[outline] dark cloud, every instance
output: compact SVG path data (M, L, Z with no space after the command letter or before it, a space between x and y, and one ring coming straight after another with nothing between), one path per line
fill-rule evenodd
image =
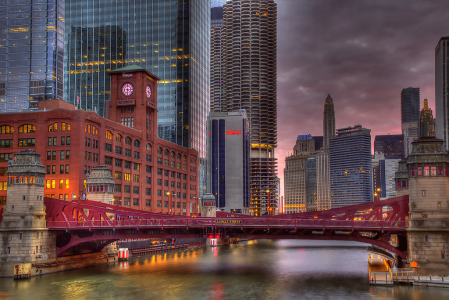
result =
M411 1L379 0L277 0L278 12L278 141L277 155L279 162L279 175L283 178L284 158L292 150L297 134L322 135L322 121L325 98L329 92L334 100L337 128L358 124L372 130L372 142L375 135L400 133L400 92L405 87L421 87L421 107L424 98L429 99L430 106L434 109L434 50L441 36L449 36L449 1L433 1L415 0Z

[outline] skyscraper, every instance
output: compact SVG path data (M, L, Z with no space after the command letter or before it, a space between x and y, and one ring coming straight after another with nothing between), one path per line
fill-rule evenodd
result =
M227 0L211 0L211 8L220 7L221 7L225 4Z
M211 49L210 54L210 108L211 112L217 112L226 111L221 107L224 102L223 77L224 70L223 63L223 45L222 41L223 11L223 7L215 7L211 9L211 40L210 45Z
M277 146L277 129L276 66L277 38L276 34L277 26L277 7L273 0L234 0L226 3L223 7L223 23L221 36L223 64L222 71L222 81L213 76L211 82L220 84L220 89L223 94L220 106L214 103L213 107L220 107L221 111L228 112L237 111L242 108L247 111L251 126L250 135L251 139L250 192L250 214L259 215L266 213L266 203L268 199L266 191L270 189L271 200L277 201L277 162L274 151ZM217 95L213 94L214 102Z
M330 95L329 93L325 101L325 105L323 123L323 148L328 150L329 146L329 139L335 137L335 116L333 100Z
M419 135L419 123L417 122L405 122L407 123L402 123L402 131L404 138L404 158L406 158L411 154L412 148L412 142L418 139Z
M393 158L400 159L404 158L404 135L376 135L374 142L374 153L383 153L384 157L388 159Z
M424 105L420 113L419 128L419 137L434 136L434 132L435 122L432 111L428 106L428 100L424 98Z
M442 37L438 43L435 50L435 90L436 134L436 138L444 140L447 151L449 148L448 122L449 118L448 108L448 82L449 49L448 51L449 41L449 36L447 37Z
M30 108L37 110L37 102L44 99L63 99L63 71L64 49L64 1L48 0L39 1L16 1L0 1L0 25L1 29L0 36L0 112L12 112Z
M65 4L66 12L65 92L64 99L82 109L95 111L103 117L106 112L106 104L110 99L110 78L106 72L130 65L139 65L160 77L158 84L158 137L183 146L196 149L199 153L200 165L204 164L206 153L206 126L209 109L210 9L210 1L172 1L160 0L132 2L117 0L67 0ZM203 190L204 168L200 167L200 197Z
M420 88L414 88L410 87L402 90L401 93L401 123L410 122L419 122L420 98Z
M371 155L371 142L370 129L366 129L359 125L355 125L357 126L338 129L335 138L330 139L329 144L330 176L331 204L331 208L336 208L351 205L359 204L372 201L372 191L371 174L372 170Z

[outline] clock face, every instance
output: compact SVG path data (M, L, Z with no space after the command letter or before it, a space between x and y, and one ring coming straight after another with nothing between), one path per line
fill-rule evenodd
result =
M122 94L125 96L129 96L133 93L134 89L132 84L130 83L125 83L122 87Z
M146 95L148 99L150 98L152 93L151 88L148 84L146 87Z

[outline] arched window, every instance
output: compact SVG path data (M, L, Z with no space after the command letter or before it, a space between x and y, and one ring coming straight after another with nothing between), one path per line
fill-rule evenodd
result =
M171 153L171 157L175 157L175 152L173 150Z
M136 139L135 141L134 139L134 147L140 148L138 147L140 147L140 141Z
M169 150L167 149L164 150L164 155L167 156L169 156Z
M0 134L13 134L14 132L14 128L12 126L6 125L2 125L4 126L0 126Z
M111 140L112 140L112 133L111 132L107 130L105 133L105 138Z
M85 125L85 132L87 133L91 133L91 125L89 124L87 125Z
M122 143L122 136L120 134L116 134L115 138L116 142L118 142Z
M61 124L61 131L71 131L71 125L67 123L63 122Z
M183 161L186 161L187 160L187 156L185 154L183 157Z
M132 139L130 137L126 137L125 140L125 144L130 145L132 145Z
M191 157L190 160L191 163L195 163L196 161L197 160L193 157Z
M34 125L30 124L24 124L19 127L19 133L34 133L36 128L35 127Z
M146 144L146 149L147 151L151 151L152 149L151 145L150 144Z
M177 159L181 159L181 154L179 153L177 153Z
M162 154L162 148L160 147L157 148L157 153L160 154Z
M52 123L54 124L50 124L48 127L48 132L57 132L57 123Z
M92 125L92 134L97 135L98 135L98 128L96 128L96 127ZM112 140L112 135L111 138Z

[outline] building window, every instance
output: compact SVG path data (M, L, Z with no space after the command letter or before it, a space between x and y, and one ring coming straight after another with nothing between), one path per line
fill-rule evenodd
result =
M64 185L64 181L65 180L61 179L59 181L59 188L62 189L63 189Z
M112 157L105 156L105 165L112 165Z
M31 139L19 139L18 142L18 147L34 147L35 145L35 139L33 138L29 138Z
M66 145L70 145L70 136L66 136Z
M47 145L50 146L52 146L52 137L48 137Z
M428 243L428 235L425 235L425 242Z
M157 160L157 164L163 165L162 164L162 158L158 157Z
M130 185L125 185L124 188L124 192L126 193L130 193Z
M13 146L13 139L10 139L6 140L0 140L0 148L12 148Z
M125 205L129 206L130 204L130 198L124 198L124 205Z
M70 151L68 150L66 150L66 159L67 161L70 157Z
M131 179L131 174L129 173L125 173L124 180L126 181L130 181Z
M139 206L139 199L137 198L133 198L133 206Z
M105 143L105 151L110 152L112 152L112 144Z
M147 198L146 203L146 207L151 207L151 200L148 200Z
M52 165L52 174L56 174L56 165Z
M133 186L133 194L139 194L139 186Z
M115 138L116 142L120 142L121 144L122 140L122 136L120 134L116 134Z
M122 174L121 172L115 171L115 179L121 180Z
M131 157L131 149L125 149L125 156Z
M0 127L0 134L13 134L14 132L14 128L8 125L3 125L1 126Z
M140 152L136 151L134 151L134 158L136 159L140 159Z
M64 160L65 156L65 151L63 150L64 151L60 151L60 160Z
M151 177L146 177L146 184L151 184Z
M134 174L133 177L133 182L134 182L138 183L140 178L139 175Z
M140 164L136 163L132 164L134 165L134 170L135 170L139 171L140 169Z
M147 173L151 173L152 172L151 167L152 166L146 166L146 171Z
M115 184L114 188L114 192L119 192L120 194L121 190L121 185L119 184Z
M65 122L61 123L61 131L70 131L71 129L71 125L67 123L63 123Z
M162 154L162 148L160 147L157 148L157 153L160 154Z
M125 140L125 144L128 145L132 145L132 139L130 137L126 137Z
M115 153L118 154L122 154L122 147L116 146L115 147Z
M151 151L152 149L151 145L148 143L146 145L146 151Z
M65 165L65 174L69 174L69 165Z
M169 150L167 149L164 150L164 155L167 156L169 156Z
M157 179L157 186L162 186L162 179Z
M169 171L168 170L164 170L164 176L168 176L167 177L169 176Z
M57 123L53 123L55 124L50 124L48 127L48 132L57 132Z
M118 167L122 167L122 160L121 159L117 159L116 157L115 162L115 166Z
M146 160L147 162L151 162L151 155L147 154L146 155Z
M136 139L135 141L134 139L134 147L140 148L140 141Z
M64 165L60 165L60 174L64 174Z
M157 207L162 207L162 201L161 200L157 200Z
M125 168L130 169L131 169L131 162L129 161L125 161Z
M105 133L105 138L109 140L112 140L112 133L111 132L107 130Z
M168 208L168 201L164 201L164 208Z
M55 189L56 187L56 180L51 180L51 189Z
M164 180L164 187L168 187L168 180Z

